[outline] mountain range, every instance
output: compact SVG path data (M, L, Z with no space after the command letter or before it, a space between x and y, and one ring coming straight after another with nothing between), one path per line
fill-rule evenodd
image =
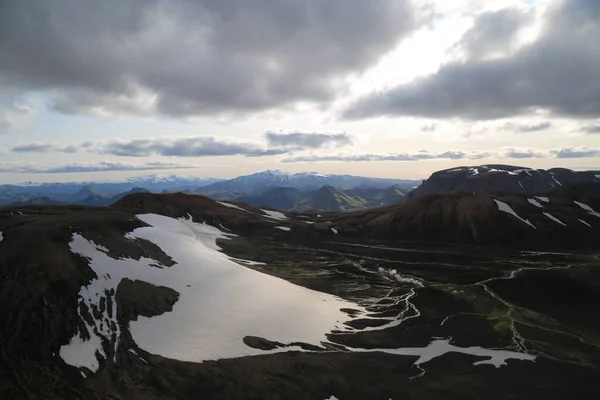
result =
M222 181L210 178L194 178L175 176L154 176L131 179L126 182L114 183L46 183L40 184L0 185L0 205L35 204L68 204L98 206L106 206L131 192L143 191L156 192L179 192L204 195L219 200L245 201L252 204L284 209L296 208L299 203L324 186L333 188L340 193L348 189L361 191L362 198L344 205L336 206L332 204L331 208L320 201L309 202L319 209L333 210L362 208L367 205L379 205L398 200L394 195L388 196L380 192L387 188L393 193L392 185L396 185L399 193L407 193L419 181L395 179L372 178L347 175L325 175L314 173L287 174L276 169ZM344 195L349 199L352 194Z

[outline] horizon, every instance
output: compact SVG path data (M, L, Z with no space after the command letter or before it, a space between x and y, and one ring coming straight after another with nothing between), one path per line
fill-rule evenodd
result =
M81 182L120 181L147 174L172 174L229 179L275 168L290 173L307 172L401 179L425 179L436 171L459 166L502 164L544 169L559 167L580 170L600 170L600 54L595 38L600 36L600 27L596 22L600 3L586 0L515 0L473 1L400 0L393 2L322 2L318 0L282 3L235 1L224 3L165 1L48 2L9 2L0 11L0 164L0 184L31 182Z

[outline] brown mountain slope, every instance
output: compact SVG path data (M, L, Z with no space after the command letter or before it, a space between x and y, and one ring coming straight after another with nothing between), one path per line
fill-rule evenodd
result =
M393 240L450 242L526 248L600 248L600 198L596 185L592 187L562 188L558 191L539 198L521 195L476 195L468 192L454 191L431 193L394 206L342 215L331 219L331 223L315 223L312 228L328 234L350 235L368 238L385 238Z

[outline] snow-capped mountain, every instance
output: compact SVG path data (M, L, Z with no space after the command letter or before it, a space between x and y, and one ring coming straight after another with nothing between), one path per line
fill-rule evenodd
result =
M346 187L354 187L367 184L368 185L382 188L391 186L395 184L409 184L418 181L412 181L397 179L375 178L350 175L336 175L322 174L315 172L307 172L291 174L277 170L268 170L263 172L242 176L229 180L223 181L206 186L204 190L225 190L244 191L272 186L299 188L316 188L326 185Z

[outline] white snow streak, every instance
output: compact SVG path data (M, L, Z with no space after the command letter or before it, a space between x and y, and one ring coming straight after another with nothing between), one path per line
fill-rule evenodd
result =
M591 228L592 226L590 224L585 221L581 219L578 219L580 222L586 225Z
M566 224L561 221L560 220L549 213L545 212L543 212L543 214L552 220L564 226L568 226Z
M265 214L267 214L266 218L271 218L277 220L288 220L288 217L286 216L282 213L278 211L271 210L267 210L261 209Z
M543 208L543 204L542 206L537 200L530 198L528 198L527 201L531 204L532 204L537 207L539 208Z
M546 202L544 203L548 203L549 202L549 198L547 197L546 197L534 196L541 201Z
M532 224L532 223L527 220L522 218L507 204L501 201L494 199L496 203L499 210L505 212L514 216L523 222L529 225L535 229L537 228Z
M331 228L331 230L334 234L338 234L338 230L335 228Z
M292 229L289 227L282 226L278 226L274 228L279 229L285 231L289 231Z
M586 211L590 214L592 215L600 218L600 213L599 213L594 210L588 205L587 204L576 201L573 202L578 205L578 206Z
M0 232L0 242L4 241L3 240L3 235L1 230Z
M236 205L226 202L217 201L217 203L218 203L226 207L232 208L244 211L245 212L250 213L249 211L242 208Z

